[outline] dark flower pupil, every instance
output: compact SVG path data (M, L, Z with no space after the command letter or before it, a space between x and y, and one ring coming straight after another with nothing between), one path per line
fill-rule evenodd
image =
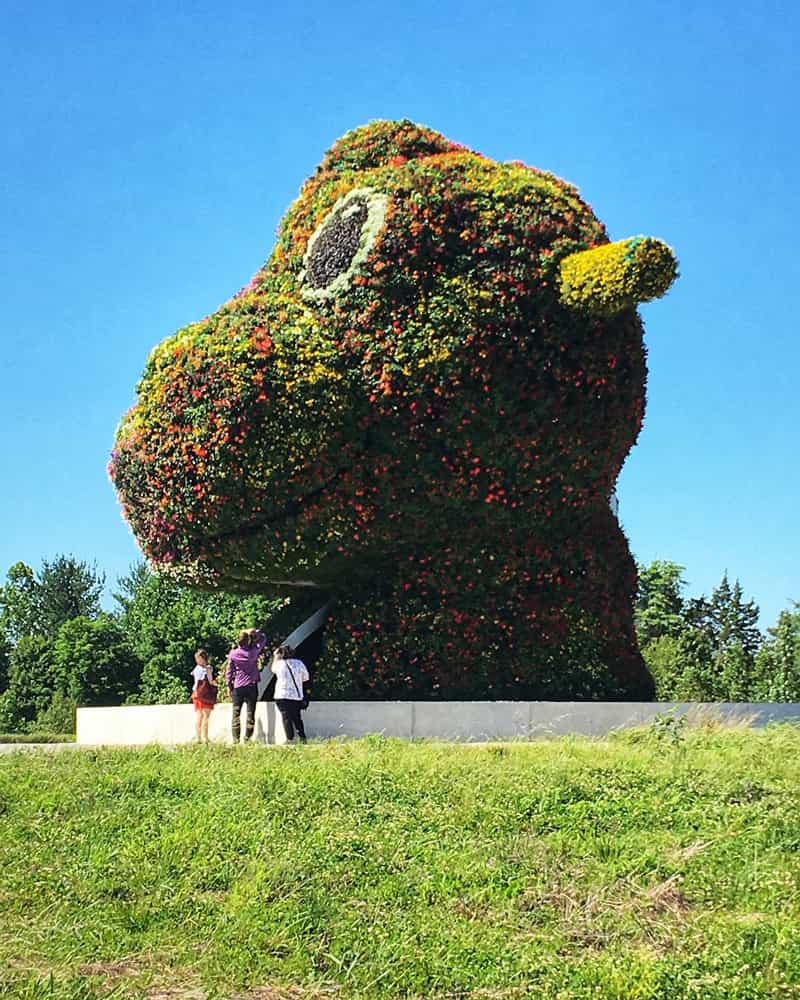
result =
M361 231L368 214L366 198L353 198L334 214L314 242L307 259L305 281L312 289L325 289L341 274L347 271L358 249Z

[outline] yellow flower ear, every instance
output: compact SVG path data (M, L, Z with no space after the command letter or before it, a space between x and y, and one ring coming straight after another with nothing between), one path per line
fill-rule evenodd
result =
M671 248L660 240L648 237L638 236L571 254L562 261L560 266L561 300L567 306L599 316L608 316L662 296L678 276L678 263Z

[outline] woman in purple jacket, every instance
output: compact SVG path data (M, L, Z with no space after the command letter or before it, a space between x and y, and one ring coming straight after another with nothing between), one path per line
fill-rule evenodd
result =
M255 708L258 696L259 672L258 660L266 644L266 638L260 630L251 629L240 632L236 647L228 653L226 672L226 682L229 696L233 702L232 733L234 745L240 742L241 725L240 718L242 704L247 705L245 740L251 740L253 732L255 717Z

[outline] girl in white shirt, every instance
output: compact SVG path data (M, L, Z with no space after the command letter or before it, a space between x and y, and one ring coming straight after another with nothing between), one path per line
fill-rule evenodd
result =
M193 681L192 702L195 708L195 729L197 742L208 743L208 728L210 715L216 701L217 689L218 685L214 678L213 669L209 664L207 652L203 649L198 649L195 654L195 666L192 672Z
M301 714L304 703L303 684L309 681L309 673L304 663L296 657L291 647L284 645L273 652L270 668L276 679L274 698L275 703L282 716L287 742L292 743L296 732L301 742L306 743L306 736Z

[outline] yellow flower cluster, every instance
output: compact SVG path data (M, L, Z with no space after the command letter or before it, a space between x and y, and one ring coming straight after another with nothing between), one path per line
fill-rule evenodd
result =
M571 254L560 263L561 299L565 305L599 316L610 316L663 295L678 275L677 261L671 248L660 240L639 236Z
M283 382L285 392L290 393L299 388L313 386L319 383L329 383L341 381L343 375L333 367L336 360L336 352L333 344L323 339L315 328L308 323L300 323L289 332L284 332L284 340L275 341L273 360L277 374ZM309 398L306 402L311 406L313 401Z

